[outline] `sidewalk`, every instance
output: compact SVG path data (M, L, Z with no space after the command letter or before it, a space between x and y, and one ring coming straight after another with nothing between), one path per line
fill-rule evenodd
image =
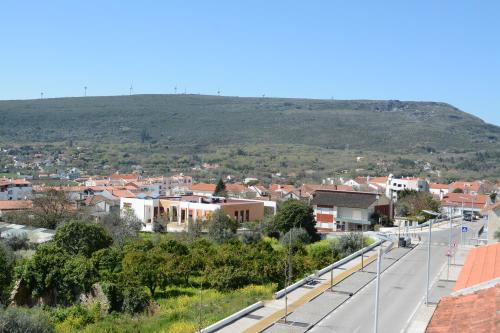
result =
M302 286L292 291L288 295L288 313L291 318L290 313L322 294L330 288L331 284L335 285L359 270L361 267L361 257L358 257L333 270L333 274L328 272L320 276L311 283ZM262 331L285 316L285 297L282 298L265 301L263 307L228 325L218 331L219 332L230 333L237 332L254 333ZM363 265L365 266L376 260L378 247L364 253ZM386 247L390 244L386 242L381 246ZM333 281L330 279L333 275Z
M405 333L423 333L432 317L432 316L441 297L446 296L452 293L455 283L457 280L468 253L473 246L466 245L457 249L455 254L451 261L450 269L448 274L447 262L442 267L439 276L436 280L432 281L429 297L429 305L425 305L425 299L422 300L411 319L409 321Z

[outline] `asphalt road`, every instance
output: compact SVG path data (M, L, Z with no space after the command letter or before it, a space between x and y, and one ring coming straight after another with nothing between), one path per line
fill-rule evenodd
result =
M378 331L383 333L402 332L425 295L426 285L427 241L427 234L422 234L422 244L414 249L381 274L379 306L379 327ZM362 332L374 332L374 315L375 283L371 282L312 328L309 332L347 332L351 333ZM433 230L431 245L431 282L436 280L441 269L447 260L449 230ZM451 238L459 244L460 238L460 231L455 227ZM467 224L472 227L476 234L483 222L481 221ZM474 233L469 232L464 239L470 239ZM390 260L391 252L387 254Z

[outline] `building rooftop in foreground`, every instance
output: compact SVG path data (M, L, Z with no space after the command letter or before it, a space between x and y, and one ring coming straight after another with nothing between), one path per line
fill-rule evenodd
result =
M500 332L500 284L489 288L482 289L472 293L455 296L451 296L442 298L435 311L425 332L428 333L487 333Z
M454 289L455 291L473 286L500 277L500 243L494 243L489 245L479 247L471 249L462 268Z

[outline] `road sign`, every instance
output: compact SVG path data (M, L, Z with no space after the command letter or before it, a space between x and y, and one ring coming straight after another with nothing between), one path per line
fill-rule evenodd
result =
M461 232L464 233L468 232L468 227L466 226L462 226L461 228Z

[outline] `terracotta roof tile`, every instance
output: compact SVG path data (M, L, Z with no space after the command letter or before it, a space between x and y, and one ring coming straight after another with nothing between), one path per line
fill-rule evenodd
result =
M193 191L200 191L213 193L215 191L216 187L216 185L215 184L203 183L196 183L198 184L193 184L190 186L190 190Z
M435 311L426 329L425 333L491 333L500 331L500 283L494 287L483 289L471 294L442 298Z
M500 242L471 249L462 268L454 289L454 291L470 287L474 285L500 277Z
M32 201L28 200L1 200L0 203L0 210L17 210L28 209L32 208Z

